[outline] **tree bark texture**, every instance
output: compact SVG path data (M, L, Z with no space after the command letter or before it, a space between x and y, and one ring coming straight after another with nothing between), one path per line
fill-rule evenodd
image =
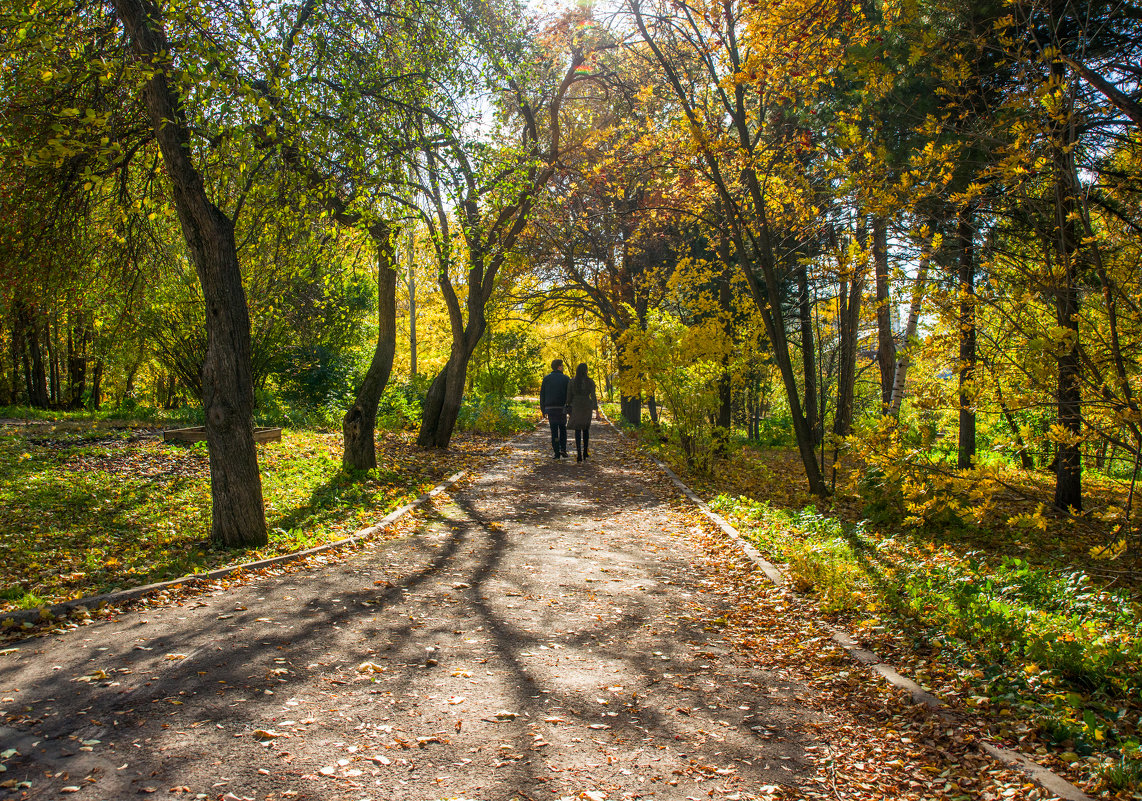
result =
M379 402L391 375L396 345L396 296L397 274L393 260L393 247L389 231L378 228L371 232L377 248L378 315L378 339L367 373L358 390L353 405L344 416L342 423L344 442L342 465L345 469L368 470L376 468L375 442L375 429Z
M202 373L203 401L211 469L212 517L211 539L224 547L258 547L268 542L252 415L254 404L249 313L238 261L232 221L208 199L201 177L191 159L189 130L174 88L168 81L170 51L158 7L147 0L115 0L115 7L141 60L156 69L144 87L144 98L172 188L172 196L190 256L195 264L205 299L208 341Z
M422 447L448 448L463 399L467 368L472 353L462 344L454 344L448 361L431 383L425 402L422 423L417 443Z
M804 375L804 407L807 425L811 435L812 446L819 444L821 436L817 407L817 378L815 341L812 323L812 301L809 288L807 266L802 262L794 267L797 276L798 298L798 316L802 355L802 363Z
M48 356L49 386L49 401L51 406L58 407L61 403L61 386L58 350L55 345L55 338L50 319L44 322L44 341Z
M854 272L849 281L842 281L838 294L838 299L840 307L838 316L839 338L837 402L834 422L833 433L839 437L848 436L851 432L852 426L856 369L857 342L864 282L864 277Z
M25 328L27 349L30 362L29 402L32 407L43 409L48 408L50 399L48 387L47 370L44 363L40 342L40 328L36 318L38 315L34 311L27 315Z
M102 380L105 368L105 359L101 356L96 359L94 364L89 407L93 410L98 411L101 407Z
M959 292L960 298L959 321L959 422L957 467L962 470L972 469L976 455L976 420L974 388L977 354L976 341L976 313L973 209L966 207L959 212L957 229L959 246Z
M887 246L887 220L882 216L876 216L872 223L872 252L876 285L878 344L877 356L880 374L882 412L887 412L891 405L896 366L896 348L892 327L891 302L889 280L889 270Z
M417 311L416 301L415 262L415 229L409 225L408 238L408 272L407 281L409 312L410 375L410 379L418 374L417 357L417 325L416 321Z

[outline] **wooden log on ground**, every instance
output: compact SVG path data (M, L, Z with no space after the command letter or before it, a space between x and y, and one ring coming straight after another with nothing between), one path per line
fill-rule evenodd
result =
M207 441L205 426L163 430L163 441L168 442L192 442ZM254 441L261 443L281 440L282 429L278 427L255 427L254 432Z

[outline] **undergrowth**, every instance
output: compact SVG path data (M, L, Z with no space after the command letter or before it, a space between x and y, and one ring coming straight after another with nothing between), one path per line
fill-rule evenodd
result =
M1038 739L1054 747L1063 762L1073 762L1095 755L1106 787L1136 789L1142 774L1137 761L1139 709L1142 693L1142 610L1127 591L1103 588L1081 569L1048 568L1008 555L955 551L951 547L877 532L863 522L852 524L819 513L812 506L791 512L743 497L720 496L710 503L773 560L784 562L795 588L814 595L825 612L844 613L860 632L895 631L928 656L921 678L929 678L929 688L959 694L968 706L996 708L1027 723L995 726L997 735L1018 736L1034 731Z

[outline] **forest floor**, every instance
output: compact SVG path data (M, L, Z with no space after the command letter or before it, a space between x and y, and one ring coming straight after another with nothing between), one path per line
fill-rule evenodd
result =
M480 473L414 513L408 535L182 592L161 594L129 609L103 610L74 628L0 647L0 798L122 799L147 794L202 799L520 799L869 799L1035 799L1048 797L1019 774L983 757L973 746L978 732L941 723L849 659L831 640L812 603L773 587L611 428L598 427L591 459L581 464L551 460L543 431L526 436Z

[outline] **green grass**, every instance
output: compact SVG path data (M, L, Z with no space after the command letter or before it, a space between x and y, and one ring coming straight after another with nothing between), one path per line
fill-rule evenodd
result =
M501 438L461 433L447 452L416 449L412 432L378 432L378 469L362 476L348 476L340 469L340 434L285 430L282 441L258 446L270 543L263 550L219 551L209 545L210 507L209 468L205 444L164 444L154 428L92 415L68 415L66 419L0 427L0 534L5 544L5 558L0 564L0 610L38 607L48 603L176 577L262 557L291 552L350 535L459 469L475 465Z
M746 498L716 497L710 504L773 560L785 563L795 588L815 596L825 612L845 614L859 633L891 643L893 635L911 644L909 651L922 653L923 676L942 695L959 695L971 706L987 705L1023 723L1022 727L999 724L994 731L1002 736L1031 733L1072 761L1090 756L1118 760L1104 770L1106 785L1136 787L1142 772L1125 754L1136 752L1139 715L1142 710L1142 610L1128 592L1104 588L1082 570L1039 567L1019 558L978 552L962 554L948 546L920 542L914 537L892 537L862 524L847 523L807 507L795 512Z

